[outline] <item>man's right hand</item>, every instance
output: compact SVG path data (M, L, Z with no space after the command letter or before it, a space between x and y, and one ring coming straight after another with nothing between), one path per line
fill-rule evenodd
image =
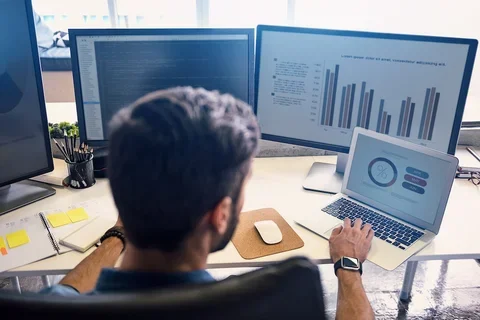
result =
M346 218L343 226L338 227L333 230L329 240L330 248L330 253L332 260L334 263L341 259L344 256L351 257L359 259L363 263L366 259L370 249L372 240L374 236L374 232L370 224L365 224L362 229L362 219L356 219L353 228L351 225L351 219Z

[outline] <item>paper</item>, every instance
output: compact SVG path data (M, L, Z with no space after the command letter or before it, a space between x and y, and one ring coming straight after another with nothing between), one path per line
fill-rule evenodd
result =
M17 247L24 245L30 242L29 236L25 230L20 230L6 235L6 237L8 244L11 249Z
M4 240L3 237L0 237L0 254L3 256L7 255L6 245Z
M53 213L48 215L47 218L53 228L56 228L65 225L70 224L71 222L70 218L65 213L61 212L62 213Z
M73 223L81 221L88 219L88 215L85 210L84 208L80 207L78 208L72 209L67 212L67 214L70 219Z

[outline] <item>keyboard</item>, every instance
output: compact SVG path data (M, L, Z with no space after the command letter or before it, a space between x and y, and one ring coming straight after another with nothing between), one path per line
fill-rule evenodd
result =
M377 238L390 244L402 250L405 250L421 237L425 234L424 233L394 220L377 213L354 202L344 198L341 198L321 210L343 221L346 217L352 219L352 226L355 219L362 218L362 226L367 223L371 224Z

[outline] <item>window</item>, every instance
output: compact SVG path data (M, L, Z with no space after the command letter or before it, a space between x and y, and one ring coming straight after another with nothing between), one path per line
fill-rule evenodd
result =
M223 0L209 0L209 27L246 27L250 28L255 27L259 24L278 24L283 25L287 24L287 0L245 0L241 1Z
M117 0L118 25L121 27L138 27L142 28L155 27L197 27L196 14L196 0L157 0L153 1L149 0Z
M111 26L108 4L107 0L84 0L80 1L74 0L32 0L33 7L37 14L41 16L46 24L54 31L62 30L65 31L69 28L105 28Z

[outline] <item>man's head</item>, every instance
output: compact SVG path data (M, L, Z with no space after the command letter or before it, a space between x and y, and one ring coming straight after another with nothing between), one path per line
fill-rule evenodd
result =
M251 107L231 96L188 87L181 87L152 93L138 100L129 107L122 110L114 117L111 123L108 172L113 195L130 243L139 249L153 249L165 252L174 252L181 250L187 238L199 230L210 235L212 251L223 248L232 237L243 203L243 189L251 168L251 162L256 152L259 138L259 129Z

